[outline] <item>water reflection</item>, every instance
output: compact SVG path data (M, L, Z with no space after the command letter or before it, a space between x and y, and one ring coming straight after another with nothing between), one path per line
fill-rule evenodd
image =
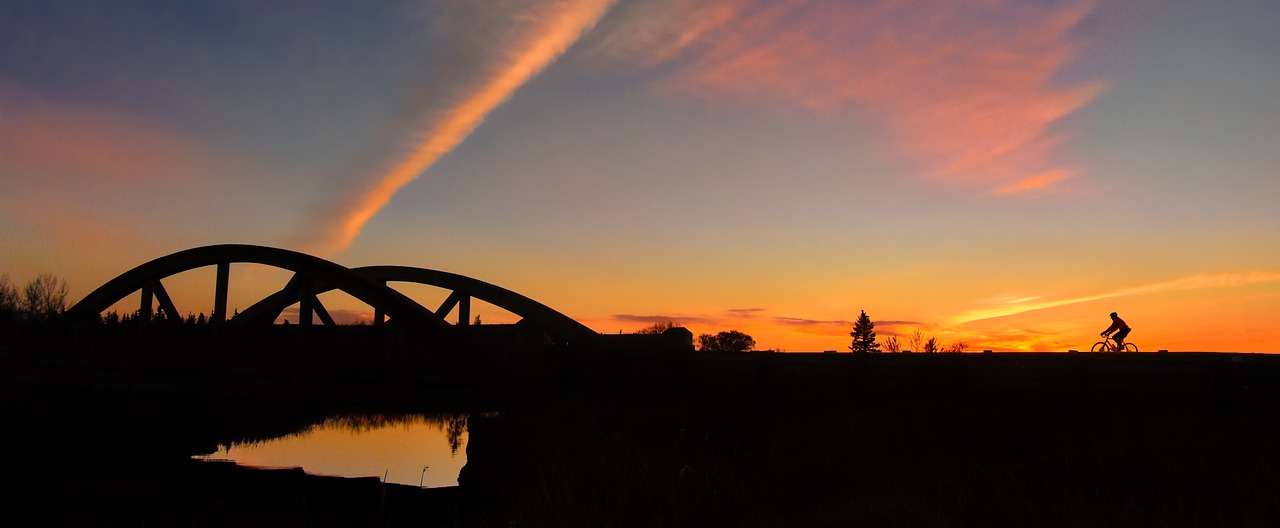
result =
M299 467L311 474L351 477L378 477L387 482L426 487L456 486L459 472L466 461L467 426L469 415L464 413L442 413L436 414L387 415L367 414L334 416L296 432L273 438L246 438L220 443L217 452L196 458L209 461L231 461L243 466L276 468Z
M428 425L445 434L451 453L456 454L464 442L467 429L468 413L442 413L427 415L422 414L404 415L346 415L327 418L324 422L310 429L296 433L295 435L305 434L316 428L328 428L344 429L360 433L369 432L392 427Z

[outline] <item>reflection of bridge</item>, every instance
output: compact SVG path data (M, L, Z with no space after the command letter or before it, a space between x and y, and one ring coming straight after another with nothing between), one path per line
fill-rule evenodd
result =
M312 326L317 318L325 325L336 324L318 296L337 289L373 307L374 326L421 331L445 338L465 338L470 324L472 299L483 301L520 317L517 327L541 333L549 344L604 345L615 343L692 348L691 337L684 329L662 336L622 336L602 335L567 316L521 294L469 277L436 270L398 266L377 266L350 268L310 255L282 249L259 246L230 244L200 247L157 258L124 273L96 289L64 314L63 323L68 329L93 323L101 313L134 293L141 292L139 314L147 318L159 312L172 319L182 316L162 282L166 278L203 267L216 266L212 325L259 326L272 325L286 309L296 304L299 308L298 322L305 327ZM285 286L229 319L227 313L231 263L261 264L294 272ZM414 283L437 287L449 292L442 304L431 310L389 286L389 282ZM450 323L446 317L456 312L456 323Z

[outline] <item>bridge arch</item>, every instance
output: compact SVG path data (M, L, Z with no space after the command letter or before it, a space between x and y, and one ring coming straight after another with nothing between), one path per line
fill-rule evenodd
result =
M469 300L473 298L489 303L521 317L522 322L527 322L544 330L558 342L584 342L600 334L573 319L545 305L518 293L477 279L453 273L422 268L399 266L366 266L352 269L352 271L384 284L388 282L408 282L428 285L450 290L451 294L434 313L442 318L456 306L459 310L459 323L465 325L469 317ZM380 320L376 313L375 321Z
M444 329L450 327L443 319L406 296L364 275L322 258L284 249L242 244L225 244L200 247L177 252L140 265L114 278L92 292L65 313L62 319L64 327L85 323L127 296L141 289L143 308L149 307L153 297L159 301L161 309L173 315L179 315L160 281L170 276L206 266L217 266L217 281L215 292L214 322L225 322L229 267L231 263L250 263L267 265L295 272L294 276L282 291L267 298L295 296L294 302L310 304L314 297L299 292L313 292L318 286L325 291L339 289L386 314L394 324ZM236 322L260 322L262 319L236 317Z
M445 317L456 308L458 312L458 326L467 326L470 317L469 308L471 299L478 299L505 310L521 318L521 322L538 328L558 343L585 343L600 335L590 328L559 312L519 293L473 278L449 272L406 266L365 266L349 270L389 289L388 282L409 282L441 288L451 292L442 304L432 312L438 319L448 324ZM236 320L271 322L286 308L309 296L314 296L333 289L332 285L316 282L308 288L288 285L277 293L267 297L240 313ZM387 314L374 304L376 325L381 324Z

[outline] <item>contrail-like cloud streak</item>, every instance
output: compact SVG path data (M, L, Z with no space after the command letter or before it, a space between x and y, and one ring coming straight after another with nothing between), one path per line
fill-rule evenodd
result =
M534 12L518 17L520 22L528 24L524 31L517 31L506 52L488 69L491 73L452 105L420 129L417 134L422 140L388 169L342 203L325 220L319 239L309 244L309 250L323 254L338 253L351 244L369 220L381 210L398 190L415 179L444 155L455 148L482 122L486 115L511 96L513 92L559 57L608 10L611 0L579 0L553 2Z
M1001 317L1016 315L1032 311L1059 307L1086 302L1136 295L1217 287L1240 286L1280 281L1280 271L1266 271L1213 274L1200 274L1172 280L1079 297L1059 299L1044 299L1036 297L1011 299L994 306L966 312L953 319L952 324L960 324Z

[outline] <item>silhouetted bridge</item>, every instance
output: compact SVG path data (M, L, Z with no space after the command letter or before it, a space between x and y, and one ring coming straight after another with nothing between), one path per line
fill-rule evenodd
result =
M146 320L158 313L171 320L183 317L162 282L167 278L199 268L216 267L216 279L213 289L214 306L209 323L216 326L259 327L274 325L284 311L295 304L299 307L298 323L305 329L318 321L329 327L337 325L318 296L337 289L373 307L373 327L419 332L452 343L465 343L470 332L472 299L486 302L520 317L518 325L523 333L539 333L547 344L587 347L641 346L692 350L692 339L687 330L680 329L667 335L622 335L600 334L567 316L519 293L476 279L448 272L405 266L373 266L348 268L322 258L287 250L262 246L227 244L202 247L182 251L147 262L103 284L70 309L62 316L62 331L71 331L99 322L101 313L132 294L140 292L139 315ZM278 291L267 296L232 317L228 317L228 293L232 263L262 264L293 272L292 278ZM392 282L422 284L446 290L448 295L439 307L427 308L387 284ZM449 314L457 314L454 322L448 321Z
M579 364L579 357L633 355L663 358L692 352L692 335L682 327L659 334L601 334L536 300L487 282L454 273L406 266L348 267L304 253L263 246L229 244L193 248L157 258L118 275L84 297L59 318L51 331L3 356L6 369L23 379L74 386L171 389L202 393L255 393L325 394L328 399L380 399L396 394L413 395L431 391L490 393L544 384L568 363ZM215 272L212 284L213 312L206 324L182 324L182 313L166 285L175 276L211 266ZM228 310L233 264L257 264L292 273L285 285L232 315ZM372 308L372 324L338 325L320 296L338 290ZM513 314L518 322L505 324L472 324L472 306L479 301ZM431 286L444 296L440 305L425 306L393 287L405 284ZM128 324L107 324L101 316L137 294L137 311ZM276 324L291 307L297 307L296 324Z

